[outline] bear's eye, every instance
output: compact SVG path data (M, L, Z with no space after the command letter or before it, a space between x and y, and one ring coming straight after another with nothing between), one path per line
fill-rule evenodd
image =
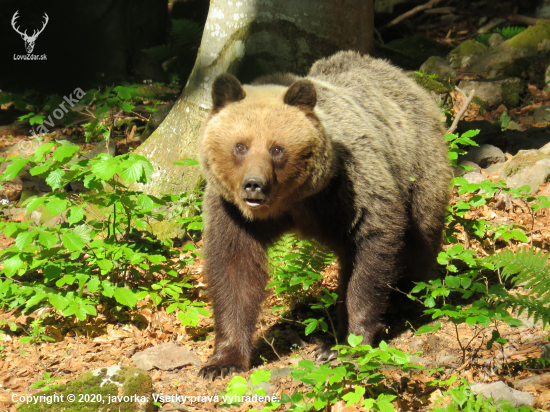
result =
M280 157L283 153L283 148L281 147L275 147L271 149L271 152L272 156L276 157Z
M242 154L246 153L247 148L246 147L244 144L238 144L235 146L237 153Z

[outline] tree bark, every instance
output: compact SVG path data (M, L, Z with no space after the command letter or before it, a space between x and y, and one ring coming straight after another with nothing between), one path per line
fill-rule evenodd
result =
M245 83L259 76L279 72L290 72L304 76L315 61L341 50L353 49L367 54L373 52L373 0L332 0L328 1L308 0L243 0L237 1L211 0L209 12L197 59L187 84L171 112L160 126L137 151L151 161L154 167L153 182L141 187L145 192L153 194L166 193L176 193L193 190L199 178L199 170L171 164L182 158L197 158L197 141L201 126L211 107L211 84L218 75L225 72L232 73Z

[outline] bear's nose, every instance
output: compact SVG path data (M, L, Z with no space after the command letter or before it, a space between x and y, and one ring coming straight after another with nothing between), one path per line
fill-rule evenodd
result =
M260 177L255 176L253 177L246 177L243 179L243 183L246 194L250 196L256 196L261 195L264 189L265 185L265 180Z

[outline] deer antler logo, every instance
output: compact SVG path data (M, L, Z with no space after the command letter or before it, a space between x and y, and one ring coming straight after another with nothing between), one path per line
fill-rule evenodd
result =
M11 21L13 29L19 34L20 34L25 43L25 47L28 54L32 53L35 45L35 42L39 34L43 31L49 20L48 14L44 13L45 20L41 29L39 30L34 30L33 35L29 37L26 32L21 32L17 26L16 28L16 21L18 17L18 11L16 11L13 16Z

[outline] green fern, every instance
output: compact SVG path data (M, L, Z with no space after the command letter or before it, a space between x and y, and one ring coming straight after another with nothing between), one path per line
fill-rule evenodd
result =
M529 318L533 317L535 321L542 320L545 327L550 321L550 295L548 292L550 289L550 271L547 265L549 255L543 256L542 250L536 253L529 249L525 248L519 250L515 253L510 250L505 250L497 253L493 256L487 257L485 261L493 264L496 269L502 269L501 275L503 279L511 281L514 286L522 285L522 287L529 290L529 296L508 294L503 297L497 298L508 307L518 310L518 315L526 311Z
M300 251L304 266L316 272L320 272L334 261L335 257L328 249L316 241L312 240L310 241L304 241L300 242Z
M277 269L288 270L288 260L286 259L289 255L293 253L296 246L297 240L295 235L291 233L285 234L267 250L267 256L270 268L273 271Z
M314 271L320 272L334 260L335 256L326 248L316 241L303 240L299 241L293 233L288 233L284 235L267 250L267 255L271 269L281 269L288 270L288 262L299 262L299 266L303 269L308 269Z
M273 279L268 288L275 287L275 290L278 295L284 294L293 296L296 300L304 300L309 292L312 286L316 285L323 276L321 272L325 268L335 259L334 255L327 249L316 241L298 240L294 234L286 234L268 249L267 253L270 269L272 273Z
M488 41L491 36L496 33L501 34L504 40L510 39L526 30L526 27L506 27L502 28L498 28L493 31L489 33L484 34L477 37L477 41L484 44L484 45L489 46Z
M547 306L547 302L543 302L533 296L517 295L511 295L512 294L498 300L507 307L517 311L519 317L526 310L528 318L533 318L534 324L540 320L543 322L543 329L550 323L550 307Z
M498 28L494 31L501 34L505 40L509 39L521 33L526 30L526 27L513 27L509 26L511 27Z

